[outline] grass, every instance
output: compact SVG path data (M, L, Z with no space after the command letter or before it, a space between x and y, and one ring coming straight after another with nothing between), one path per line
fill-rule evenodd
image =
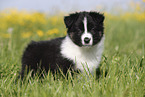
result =
M0 96L3 97L145 97L145 63L144 58L145 52L144 54L145 48L144 50L145 42L145 27L144 29L145 22L140 22L136 20L130 19L126 20L118 19L111 19L108 17L106 17L105 24L105 34L106 38L105 43L105 50L102 59L101 66L102 74L100 78L96 80L94 76L86 77L80 74L76 78L69 75L68 79L60 78L56 80L53 79L53 74L49 73L46 78L40 80L36 76L33 80L30 76L23 82L21 80L15 81L18 75L21 68L21 56L27 44L32 40L45 40L56 37L60 36L64 36L65 28L63 23L55 24L54 27L59 29L60 33L49 36L44 36L40 37L36 35L34 35L29 38L20 38L20 32L26 28L22 27L19 27L19 25L15 25L15 30L11 33L11 37L7 38L0 37ZM53 26L49 23L44 27L39 27L43 30L46 30L46 27ZM105 70L108 70L108 75L104 78ZM35 28L40 26L34 25ZM58 77L60 75L55 75Z

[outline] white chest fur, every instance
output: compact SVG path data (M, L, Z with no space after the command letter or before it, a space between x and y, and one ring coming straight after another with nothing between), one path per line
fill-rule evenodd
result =
M75 69L80 69L83 73L84 71L84 70L89 73L89 72L93 74L94 69L98 68L99 64L101 60L102 55L104 46L104 42L105 36L103 36L100 42L94 46L92 47L80 47L74 44L68 36L66 36L66 37L63 41L62 45L61 46L61 52L62 56L68 59L73 60L73 61L75 65Z

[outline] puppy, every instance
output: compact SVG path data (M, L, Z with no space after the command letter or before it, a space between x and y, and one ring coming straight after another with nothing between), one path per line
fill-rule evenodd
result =
M99 65L103 51L105 35L104 37L104 23L103 25L104 18L103 14L101 14L97 12L80 12L78 13L74 13L64 17L64 22L66 26L67 30L67 35L64 37L54 39L46 41L42 41L38 42L32 41L26 48L22 57L22 69L20 75L22 79L24 76L24 72L28 73L31 69L34 75L38 70L42 72L43 71L47 73L49 70L53 73L60 70L65 74L66 74L68 70L79 70L83 73L85 72L89 73L94 74L95 70L99 67Z

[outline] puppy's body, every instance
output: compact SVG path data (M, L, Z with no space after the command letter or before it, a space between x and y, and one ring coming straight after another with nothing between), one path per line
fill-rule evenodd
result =
M35 72L37 72L38 69L43 70L45 70L47 73L49 69L50 70L53 72L57 71L59 68L63 68L62 72L66 73L67 71L70 67L70 66L73 62L63 57L62 56L60 52L61 50L61 48L59 48L61 44L64 39L64 36L63 38L59 38L48 41L32 42L29 44L24 53L22 59L22 65L23 63L22 68L21 75L23 78L25 70L27 69L27 71L32 70Z
M66 26L68 35L65 37L53 39L54 40L35 42L31 42L26 49L23 55L22 60L22 67L21 76L23 79L24 73L27 67L27 73L29 70L33 70L34 74L37 70L43 70L47 73L49 69L51 72L55 72L60 69L62 70L64 74L66 74L68 69L72 69L75 70L79 69L82 73L83 72L85 71L89 73L89 72L93 74L94 70L94 69L98 68L99 64L100 63L103 50L105 36L102 34L104 34L104 30L103 26L104 16L101 14L94 12L82 12L78 13L72 14L69 16L65 17L64 21L65 21Z

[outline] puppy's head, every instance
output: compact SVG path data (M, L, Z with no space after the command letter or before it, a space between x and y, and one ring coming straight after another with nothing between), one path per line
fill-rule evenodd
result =
M103 36L104 32L103 33L104 29L103 24L104 18L103 14L102 14L95 12L82 12L78 13L71 14L68 16L64 17L64 21L66 26L68 35L75 44L81 47L84 46L92 46L96 44L100 41Z

